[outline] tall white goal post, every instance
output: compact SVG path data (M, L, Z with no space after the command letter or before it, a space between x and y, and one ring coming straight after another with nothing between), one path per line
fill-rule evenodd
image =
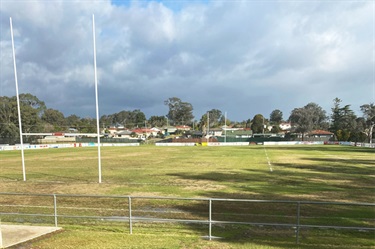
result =
M99 114L98 95L98 82L97 77L96 54L95 31L95 24L94 13L92 16L93 44L94 64L95 97L96 101L96 107L97 133L81 133L69 134L69 136L80 136L84 135L95 136L97 137L98 157L98 175L99 179L98 180L100 184L102 182L101 163L101 155L100 146L101 148L100 139ZM17 102L18 119L19 127L19 131L21 147L22 167L23 177L23 181L26 181L26 172L24 151L23 135L53 135L53 133L23 133L22 128L22 120L21 115L19 95L17 73L16 62L14 40L12 20L10 16L10 27L12 47L13 61L14 68L15 82Z
M98 167L99 183L103 182L102 181L101 166L101 160L100 141L100 136L99 117L98 97L98 85L97 74L96 55L96 47L95 28L95 21L94 14L92 15L93 35L93 43L94 63L94 73L95 89L96 109L97 132L98 155Z
M12 46L13 64L14 68L15 84L16 89L17 105L18 116L19 130L21 147L22 165L23 177L23 181L26 181L26 173L24 157L23 135L22 132L22 124L20 106L19 93L18 86L17 69L16 64L15 49L14 44L13 27L12 23L12 19L10 16L10 26L11 36Z

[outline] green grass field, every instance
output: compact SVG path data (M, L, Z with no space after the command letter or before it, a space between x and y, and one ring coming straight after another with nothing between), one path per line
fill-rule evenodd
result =
M112 195L187 197L210 198L235 198L265 200L290 200L356 202L375 203L375 149L339 146L289 146L199 147L169 147L141 146L139 147L102 147L102 184L98 183L97 148L88 148L33 150L25 150L25 158L27 181L22 181L22 166L19 151L0 151L0 192ZM65 222L64 232L33 243L32 248L263 248L375 248L374 232L326 229L309 229L302 232L300 246L295 245L294 230L269 227L256 228L247 226L221 225L214 227L214 235L223 238L217 241L204 241L200 236L207 235L207 227L197 225L140 223L136 224L133 235L129 235L126 226L117 224L100 224L93 222L86 225ZM327 206L319 208L306 207L303 214L309 224L322 224L328 221L340 225L365 225L373 227L375 215L373 208L342 208ZM234 205L218 204L214 207L220 210L221 214L216 214L217 218L238 220L245 219L235 215L242 211L259 215L248 219L257 219L265 213L266 220L277 213L289 215L290 207L279 207L267 205ZM196 203L189 204L174 203L184 210L184 215L199 216L200 206ZM16 202L15 198L3 198L0 204ZM151 204L165 208L169 204L165 202ZM344 220L329 216L334 215L349 217ZM150 204L138 202L138 206L144 208ZM71 201L70 205L79 205Z

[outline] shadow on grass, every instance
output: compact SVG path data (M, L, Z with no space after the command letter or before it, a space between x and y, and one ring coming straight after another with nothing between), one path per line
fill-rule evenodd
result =
M278 150L288 150L293 151L291 150L300 151L313 151L332 152L349 152L366 153L375 154L375 149L373 148L361 147L349 146L329 145L311 145L313 146L306 145L294 146L296 145L290 146L273 146L271 147L265 146L266 150L268 148L275 148ZM263 146L258 148L263 149Z
M374 160L366 159L355 159L335 158L314 158L308 157L310 158L300 158L303 160L314 161L318 162L322 162L326 164L328 163L331 164L339 164L339 166L342 166L346 168L350 167L351 168L357 168L359 167L353 166L347 166L350 165L359 165L361 164L365 166L370 166L375 165L375 158ZM355 173L355 170L352 170L351 173ZM374 170L371 171L374 172Z
M303 200L324 201L340 200L354 202L370 202L374 200L374 160L360 159L326 158L318 158L306 157L301 159L301 164L285 163L272 163L273 173L267 170L249 169L238 171L216 172L207 172L199 174L182 172L168 175L182 179L223 184L233 190L224 192L220 191L203 191L199 194L208 198L272 200L282 200L299 201ZM306 208L302 210L305 224L354 226L363 226L370 224L370 228L374 226L375 213L372 207L368 208L347 206L340 207L333 205L320 206L306 205ZM275 204L271 205L255 204L243 205L236 203L215 203L213 212L221 212L221 214L215 213L217 220L223 220L227 219L237 221L290 223L277 215L289 216L295 223L296 207L286 206ZM218 236L226 237L222 240L237 243L241 243L245 241L257 241L265 236L276 239L276 243L260 242L258 244L289 248L293 245L294 235L289 228L285 228L288 232L280 232L280 228L275 227L243 226L218 225ZM353 241L353 246L357 244L356 239L361 238L365 244L370 244L373 232L361 233L344 242L351 233L336 231L331 232L324 229L324 232L318 231L315 235L316 239L310 240L319 245L319 234L327 233L331 238L332 243L337 243L339 236L343 236L343 245L349 241ZM194 214L199 208L194 206L181 205L177 208ZM292 150L314 150L318 149L326 152L326 148L302 147L293 147ZM344 151L353 150L349 147L327 147L335 151L339 150ZM353 148L354 151L373 153L372 150ZM233 218L236 214L240 214L244 212L248 215ZM199 213L205 213L201 209ZM223 231L227 229L234 231Z
M197 195L208 198L274 200L290 200L294 201L305 200L343 200L368 202L369 198L374 199L374 182L370 175L374 175L374 171L369 168L374 166L374 161L361 159L349 160L339 158L331 159L306 157L307 152L301 160L301 164L285 163L272 163L273 172L269 171L266 162L263 169L224 170L199 173L182 172L172 173L166 175L176 178L196 181L201 184L203 188L202 192L194 191ZM213 219L231 221L295 223L296 208L295 204L285 205L273 204L273 205L237 203L213 202ZM215 224L213 228L213 236L220 236L221 240L237 244L243 244L251 242L267 246L277 246L281 248L289 248L294 247L295 236L293 228L285 228L224 224ZM358 212L348 208L339 209L328 207L302 210L302 216L321 217L313 220L306 219L306 222L315 222L327 220L331 222L342 222L344 221L331 219L332 214L339 211L347 224L355 225L357 221L356 216L361 219L364 214L374 220L373 212L364 211ZM310 241L309 236L316 238L312 242L318 244L317 249L329 245L335 245L335 240L340 236L347 240L349 244L355 245L358 238L370 241L372 237L366 233L355 235L337 232L327 233L332 237L325 241L320 241L319 236L326 232L318 232L313 235L307 231L301 234L301 241ZM359 152L374 153L372 149L337 146L306 146L296 147L276 147L288 154L299 150L328 152L326 151ZM208 220L208 204L204 205L200 204L174 205L171 209L181 210L189 216L196 216L202 220ZM204 189L206 183L217 185L225 185L225 191ZM264 150L263 146L255 147L242 147L238 150ZM141 215L150 211L149 204L144 204ZM68 177L63 177L72 181L85 181L80 177ZM58 174L43 174L48 178L61 178ZM151 211L158 209L167 210L161 203L161 207L153 207ZM348 249L346 242L341 242ZM191 225L193 231L197 226ZM362 164L357 167L353 164ZM306 243L302 248L307 248Z
M257 198L261 197L269 199L289 199L294 197L301 199L307 198L317 200L320 198L324 200L331 199L339 199L364 202L369 199L374 190L374 180L372 176L375 171L370 167L363 167L349 166L346 160L319 159L311 158L305 158L301 160L323 162L319 164L306 164L278 163L272 164L273 172L266 170L252 169L248 169L240 171L212 172L206 172L201 174L189 173L188 172L168 174L182 179L209 182L226 185L227 188L233 189L233 192L241 193L241 198ZM213 196L207 194L207 191L202 191L201 195L220 198L227 193L218 192ZM357 160L357 163L362 163L371 165L375 163L370 160Z

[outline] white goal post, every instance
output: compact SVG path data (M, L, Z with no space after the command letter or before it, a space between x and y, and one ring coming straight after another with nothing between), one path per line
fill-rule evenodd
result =
M98 82L97 78L96 55L95 30L95 24L94 13L92 16L93 47L94 61L94 73L95 89L96 109L97 129L97 133L64 133L64 136L86 136L97 137L98 151L98 167L99 183L103 182L102 181L101 168L100 135L99 118L98 95ZM17 75L16 62L14 43L13 29L12 24L12 19L10 16L10 26L13 57L14 72L15 78L16 91L19 129L21 148L22 161L23 181L26 181L26 171L24 155L24 149L23 136L54 136L54 133L22 133L22 121L21 116L19 96Z

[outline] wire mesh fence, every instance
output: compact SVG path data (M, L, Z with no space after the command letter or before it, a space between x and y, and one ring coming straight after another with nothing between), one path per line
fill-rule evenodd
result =
M148 222L171 223L181 223L193 225L206 225L207 239L215 238L212 227L221 228L214 230L233 229L234 225L257 227L262 230L271 229L280 233L286 233L289 238L294 238L296 243L299 243L301 229L332 229L366 231L375 232L375 204L371 203L319 202L305 201L259 200L239 199L199 198L128 196L69 195L65 194L38 194L0 193L0 217L3 222L45 224L53 224L57 226L72 224L93 225L98 224L115 225L127 228L128 232L133 234L133 225Z

